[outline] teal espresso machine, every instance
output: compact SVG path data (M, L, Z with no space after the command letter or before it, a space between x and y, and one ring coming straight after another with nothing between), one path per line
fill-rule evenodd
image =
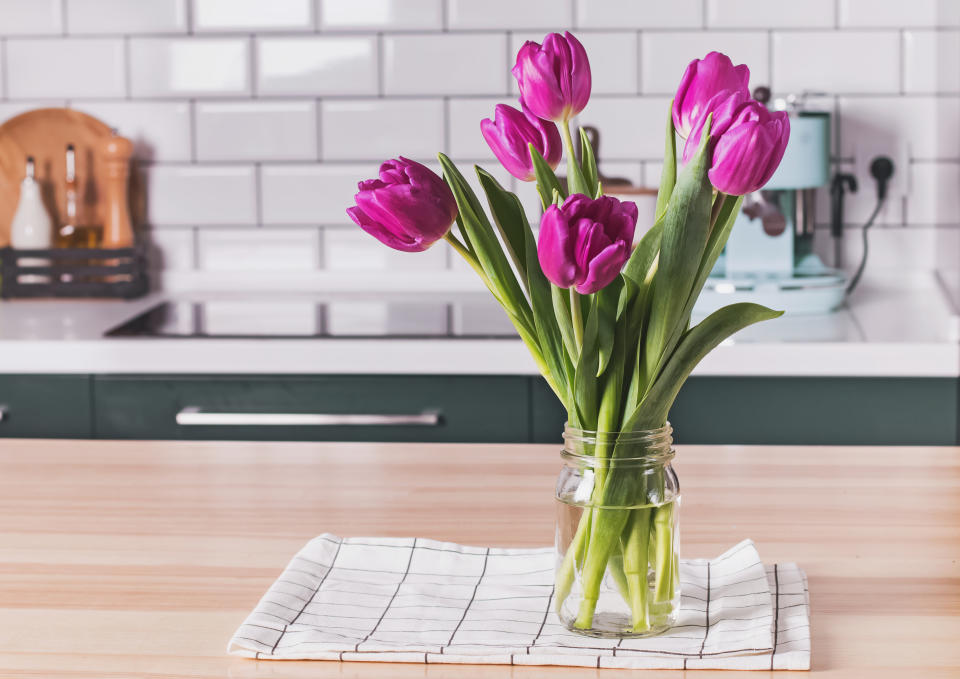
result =
M843 273L825 266L813 250L816 189L829 183L831 122L829 113L805 110L802 97L790 97L776 102L775 108L789 110L791 133L782 162L770 181L759 191L745 196L742 207L724 251L711 274L694 310L698 314L706 314L726 304L749 301L784 310L790 315L827 313L842 305L847 280ZM766 88L758 88L754 96L761 101L770 97Z

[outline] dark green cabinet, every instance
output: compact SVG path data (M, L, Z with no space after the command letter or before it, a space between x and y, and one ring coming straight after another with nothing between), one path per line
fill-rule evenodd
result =
M0 437L238 440L300 440L450 442L530 442L560 444L566 412L539 376L380 376L368 375L302 376L0 375ZM745 377L692 377L683 387L670 415L679 444L957 445L958 441L958 379L952 378ZM225 420L217 424L196 424L196 417L178 423L178 414L192 412ZM291 424L282 418L293 415L319 416L325 424ZM344 415L361 416L362 424L336 424ZM281 416L279 425L263 425L263 416Z
M521 442L530 441L529 379L524 377L447 376L186 376L164 377L136 376L94 376L95 434L103 438L261 440L416 441L425 442ZM335 422L346 416L359 416L367 423L311 425L293 424L267 425L256 423L271 415L277 421L296 420L298 415L320 415ZM203 419L226 420L220 424L178 424L178 413L202 412ZM413 418L422 421L403 425L396 422Z
M89 438L92 434L92 405L90 389L90 377L85 375L0 375L0 438Z
M958 380L950 378L772 377L692 377L682 387L670 415L676 442L690 444L879 445L957 445L958 438ZM534 385L532 401L536 418L533 427L536 441L558 441L566 413L543 382Z

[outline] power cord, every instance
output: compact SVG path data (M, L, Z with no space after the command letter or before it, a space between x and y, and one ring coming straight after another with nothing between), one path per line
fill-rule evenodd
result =
M876 182L877 190L877 204L861 230L863 247L861 261L846 290L847 295L851 294L861 279L866 264L868 253L868 232L885 203L887 197L889 182L894 173L894 166L892 160L885 156L877 156L871 163L869 169L871 175Z

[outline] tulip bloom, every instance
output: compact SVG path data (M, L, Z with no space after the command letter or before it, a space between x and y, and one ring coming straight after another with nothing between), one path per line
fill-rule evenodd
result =
M486 119L481 122L481 132L488 145L501 163L513 176L523 181L535 181L535 175L529 145L533 146L554 170L559 163L563 152L560 135L554 123L539 118L532 114L521 100L521 111L509 106L501 104L496 106L494 120Z
M751 100L742 105L736 116L724 132L713 143L711 168L707 173L712 184L718 191L731 195L744 195L758 190L768 182L781 162L789 139L790 131L789 115L783 111L770 112L761 103Z
M672 113L674 126L681 137L687 138L698 118L704 117L712 100L716 103L716 95L726 91L739 92L749 98L749 68L745 65L734 66L730 58L716 51L708 53L704 59L695 59L688 65L683 75L674 99Z
M558 287L568 288L574 285L580 294L591 294L603 288L615 279L630 256L638 214L637 205L632 202L622 202L610 196L604 196L594 199L582 194L575 194L568 197L561 206L551 205L542 217L538 242L538 258L545 276Z
M566 121L583 110L589 99L591 88L591 75L588 57L581 43L571 33L567 32L563 35L552 33L545 37L542 45L528 40L518 51L516 63L511 72L517 80L522 100L537 117L557 122Z
M448 233L459 212L452 192L443 179L421 164L402 157L386 161L380 166L379 178L359 182L356 205L347 209L347 215L365 231L389 247L406 252L417 252L425 250Z

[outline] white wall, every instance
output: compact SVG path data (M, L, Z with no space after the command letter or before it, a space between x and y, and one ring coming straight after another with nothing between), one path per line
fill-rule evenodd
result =
M352 226L345 214L358 180L373 175L379 160L399 154L429 162L440 149L462 162L478 161L506 181L479 135L479 121L500 101L512 101L516 91L508 70L523 39L540 39L546 31L572 27L591 53L595 94L581 121L601 127L605 173L655 185L659 169L664 109L686 62L715 48L752 67L752 85L771 84L776 94L808 89L826 93L814 101L836 113L834 152L838 164L858 174L863 191L848 201L851 226L861 222L872 207L872 187L865 168L873 154L887 153L898 163L893 198L881 214L872 245L877 261L919 268L956 267L960 252L947 248L960 223L960 1L939 0L509 0L0 0L0 120L36 106L64 105L90 112L134 139L149 192L147 227L169 271L186 273L285 269L305 272L406 267L443 269L454 266L444 251L431 252L413 260L387 252ZM858 256L856 232L851 233L848 264ZM533 210L535 194L525 185L520 192ZM821 223L827 221L826 193L818 208Z

